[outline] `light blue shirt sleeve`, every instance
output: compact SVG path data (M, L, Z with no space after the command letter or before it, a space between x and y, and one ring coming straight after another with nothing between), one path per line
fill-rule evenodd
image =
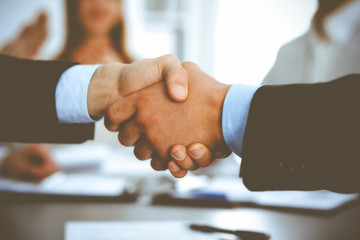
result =
M256 86L241 84L236 84L231 87L228 92L225 98L223 107L222 124L223 135L226 143L230 149L238 155L240 155L242 150L243 140L249 112L250 104L255 93L260 86Z
M97 68L102 65L75 65L65 71L61 76L57 85L55 95L55 100L57 116L60 123L91 123L96 121L89 116L87 105L87 95L90 81Z

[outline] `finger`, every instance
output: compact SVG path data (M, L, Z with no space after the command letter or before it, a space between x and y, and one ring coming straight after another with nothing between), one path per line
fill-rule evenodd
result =
M169 95L174 100L180 102L184 101L188 95L188 75L186 70L182 67L181 63L178 58L174 55L166 55L160 58L160 60L162 63L162 76L166 83Z
M199 143L195 143L188 146L187 151L192 160L199 166L201 167L205 167L209 165L214 159L211 152L205 145Z
M201 70L198 65L192 62L184 62L183 64L182 62L182 67L188 72L193 71L191 72L195 72Z
M163 171L167 169L167 161L163 159L156 153L154 153L152 157L151 164L151 166L154 170L159 171Z
M151 158L153 154L153 150L151 146L147 140L143 138L140 138L136 143L134 151L135 156L140 160L146 160Z
M120 143L125 146L134 146L137 141L139 140L140 136L140 130L136 123L136 121L132 119L130 119L130 120L121 125L120 124L118 138Z
M133 94L133 95L126 97L110 106L107 111L105 115L105 118L104 123L106 128L110 131L117 132L121 124L132 117L136 112L136 106L135 102L137 95L138 94Z
M44 25L46 24L48 20L48 16L46 12L42 11L43 12L40 12L38 16L37 21L38 24L42 24Z
M222 159L226 158L230 156L232 152L230 149L226 148L220 148L222 149L218 149L215 153L214 155L215 159Z
M185 146L181 145L176 145L172 147L170 151L170 155L172 156L174 162L180 167L185 170L190 170L192 171L198 169L198 165L190 158L186 151L186 150Z
M185 177L188 171L180 168L174 161L170 161L168 164L168 168L170 172L173 176L177 178L181 178Z

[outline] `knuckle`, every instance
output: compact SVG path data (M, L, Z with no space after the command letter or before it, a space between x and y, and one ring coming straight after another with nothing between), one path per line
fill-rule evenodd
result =
M118 138L119 142L124 146L133 146L134 144L134 142L128 137L130 136L125 136L127 135L123 133L119 133Z
M180 61L176 55L172 54L169 54L165 55L161 57L163 61L164 60L166 62L180 62Z
M151 146L161 146L161 143L163 139L162 138L157 132L158 131L156 131L150 127L151 128L147 128L145 132L146 136L146 139L147 137L149 143L153 145Z
M192 68L197 66L195 63L191 62L186 62L182 63L182 66L186 69Z
M146 113L146 106L149 106L152 100L148 93L144 91L142 93L137 95L135 102L136 108L136 114L131 117L135 117L133 118L139 117L138 115L142 116L143 115Z
M201 158L197 160L197 164L201 167L206 167L211 163L211 159L204 157L205 158Z
M179 65L179 66L174 67L169 73L178 77L187 77L188 75L185 69Z
M136 104L138 106L142 106L143 104L147 104L152 100L153 96L152 96L147 92L142 92L142 93L137 95Z
M111 107L107 110L106 115L106 117L108 121L109 124L110 122L110 124L115 122L116 120L117 112L118 112L116 107L112 106L114 107Z
M195 167L193 163L193 162L190 161L185 163L183 168L189 170L193 169Z
M147 124L148 126L149 118L146 113L142 112L140 112L135 116L135 120L138 125L146 128Z
M156 122L156 117L152 114L148 112L145 110L146 111L139 112L135 117L135 121L140 128L147 134L153 132L153 127L155 126Z

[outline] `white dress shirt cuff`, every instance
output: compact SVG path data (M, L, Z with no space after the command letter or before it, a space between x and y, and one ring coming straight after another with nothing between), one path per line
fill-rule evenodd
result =
M60 123L91 123L96 121L89 116L87 105L87 97L90 80L97 69L100 65L75 65L65 71L61 76L59 81L57 85L55 96L57 116Z
M238 155L242 154L241 153L244 135L248 117L250 105L253 97L259 86L246 85L242 84L236 84L231 87L228 92L224 101L222 120L222 125L223 135L226 143L230 149Z

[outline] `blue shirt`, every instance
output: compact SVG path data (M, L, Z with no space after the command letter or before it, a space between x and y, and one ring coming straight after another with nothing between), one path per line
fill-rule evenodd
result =
M223 106L222 124L222 128L224 139L229 148L238 155L240 155L242 148L243 139L247 122L248 115L251 101L253 97L259 86L255 86L242 84L236 84L231 87L228 92L225 98Z
M91 123L96 121L89 116L87 105L87 96L89 84L92 77L95 72L100 65L75 65L64 72L61 76L56 89L55 100L56 98L56 109L59 122L64 123ZM242 84L236 84L230 88L224 100L222 118L222 130L225 141L229 148L238 155L240 155L249 111L250 104L254 94L259 86L255 86Z
M90 81L97 68L102 65L75 65L64 72L61 76L57 85L55 96L55 100L57 116L60 123L91 123L96 121L89 116L87 105L87 95Z

